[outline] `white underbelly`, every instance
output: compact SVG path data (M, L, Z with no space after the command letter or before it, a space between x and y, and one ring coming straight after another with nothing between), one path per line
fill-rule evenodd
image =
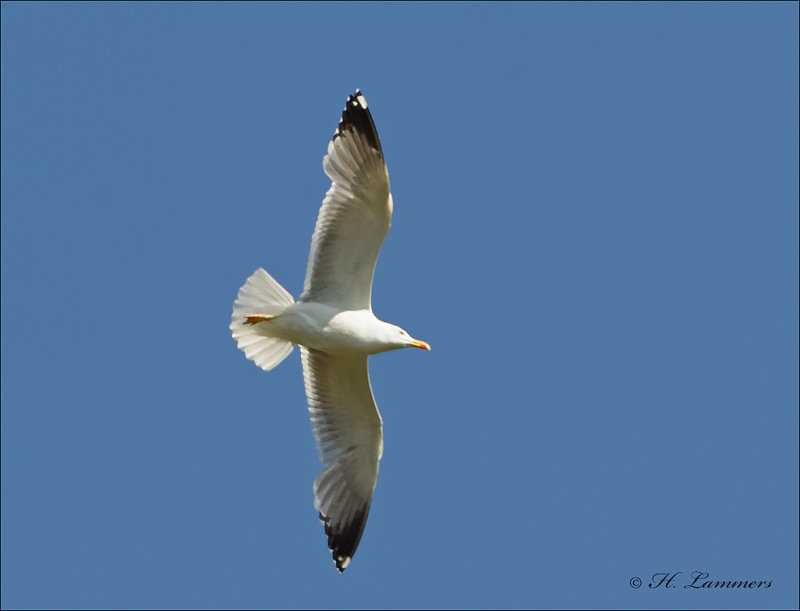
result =
M261 324L264 332L301 346L333 354L340 353L374 353L376 348L358 331L371 318L375 319L371 312L365 310L349 311L341 311L332 307L319 304L298 302L272 320Z

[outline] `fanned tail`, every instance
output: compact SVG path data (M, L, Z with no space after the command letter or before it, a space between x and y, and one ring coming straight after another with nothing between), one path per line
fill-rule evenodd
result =
M269 322L247 323L247 317L253 315L277 316L287 307L294 303L292 296L273 278L264 269L260 268L251 275L240 289L233 307L230 328L239 348L244 352L247 358L253 361L261 368L268 371L280 364L293 350L294 344L281 339L268 336Z

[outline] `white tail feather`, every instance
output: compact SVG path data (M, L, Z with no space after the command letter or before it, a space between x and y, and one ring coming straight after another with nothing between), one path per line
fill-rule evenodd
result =
M292 352L294 345L284 340L264 335L264 331L269 328L266 323L245 324L247 315L258 314L279 315L284 309L294 303L292 296L273 278L264 269L260 268L251 275L240 289L233 308L230 328L239 348L244 352L247 358L266 371L273 369Z

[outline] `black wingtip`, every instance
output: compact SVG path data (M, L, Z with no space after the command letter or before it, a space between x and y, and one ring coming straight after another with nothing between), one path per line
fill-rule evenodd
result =
M319 518L324 526L325 533L328 537L328 544L337 570L341 575L349 565L361 539L369 512L369 504L364 509L357 511L350 521L342 528L335 529L330 519L319 513Z
M369 109L366 99L360 89L356 89L355 93L348 96L346 104L338 127L333 137L334 142L338 136L339 137L350 132L360 133L366 140L369 146L377 151L382 155L382 149L376 128Z

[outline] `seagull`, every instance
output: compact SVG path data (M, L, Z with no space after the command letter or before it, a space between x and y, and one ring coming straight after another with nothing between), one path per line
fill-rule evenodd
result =
M323 171L332 180L320 209L312 238L303 291L298 302L262 268L255 271L240 289L234 303L230 328L239 348L258 366L268 372L279 364L299 345L310 418L321 461L326 465L313 482L314 504L328 539L328 545L339 574L347 568L361 540L369 512L383 450L382 421L370 385L367 361L368 355L408 347L430 350L429 343L412 338L404 329L376 318L371 307L372 280L379 251L390 226L393 204L388 175L381 145L365 96L357 89L347 100L343 114L323 159Z

